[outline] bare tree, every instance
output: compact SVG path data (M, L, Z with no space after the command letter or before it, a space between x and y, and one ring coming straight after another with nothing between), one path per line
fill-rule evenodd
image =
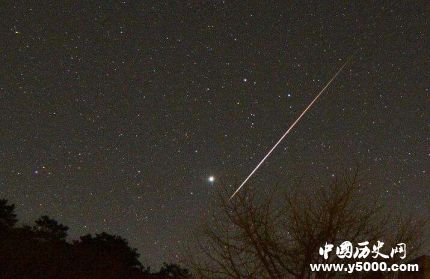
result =
M326 243L339 244L346 240L355 243L366 241L373 242L384 240L387 246L402 242L407 243L409 257L418 254L424 239L424 222L411 221L394 223L383 206L371 200L362 185L357 172L333 181L327 186L317 183L311 187L305 187L308 191L296 190L285 195L282 203L275 203L272 198L256 198L250 190L243 191L232 200L228 200L226 193L219 193L218 200L221 211L213 214L199 240L200 255L190 261L197 275L202 278L330 278L340 275L335 273L311 273L309 263L335 263L340 261L337 257L322 258L318 249ZM341 263L349 263L345 258Z

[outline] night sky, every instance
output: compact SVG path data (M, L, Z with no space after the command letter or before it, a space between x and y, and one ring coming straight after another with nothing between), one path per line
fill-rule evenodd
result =
M429 116L430 71L429 6L424 1L346 2L315 1L311 3L279 1L190 1L179 3L158 1L112 2L89 4L85 1L4 1L0 7L0 109L0 195L16 205L19 219L26 223L46 214L71 227L70 237L104 231L123 236L142 253L142 264L156 266L165 261L179 262L182 247L193 242L193 234L208 214L217 189L225 185L236 185L244 179L348 57L355 52L351 63L250 181L247 186L271 192L275 187L286 191L291 183L306 174L329 179L341 171L359 164L370 186L369 196L378 196L380 202L396 210L422 216L430 214L429 144L430 140Z

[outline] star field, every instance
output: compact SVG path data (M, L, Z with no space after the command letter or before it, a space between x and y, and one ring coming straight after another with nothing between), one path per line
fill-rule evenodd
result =
M5 3L1 9L0 126L0 194L16 204L20 220L29 221L46 214L71 227L71 236L104 231L128 238L131 246L138 248L144 264L158 265L165 261L179 261L182 247L193 241L192 235L209 211L216 190L223 183L233 185L244 179L348 56L354 53L352 65L345 70L250 181L251 186L270 192L277 184L287 190L289 183L307 173L328 179L336 173L359 163L379 201L399 211L422 215L430 213L429 162L429 60L428 7L420 3L364 2L345 3L301 2L239 3L226 1L146 3L124 1L104 4L72 3Z

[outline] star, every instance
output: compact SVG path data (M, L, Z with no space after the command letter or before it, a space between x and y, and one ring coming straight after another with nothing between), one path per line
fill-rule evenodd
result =
M215 181L215 177L214 176L210 176L209 175L208 180L210 183L214 183Z

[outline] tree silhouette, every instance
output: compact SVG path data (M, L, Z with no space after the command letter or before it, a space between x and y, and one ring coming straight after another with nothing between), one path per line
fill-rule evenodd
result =
M312 273L308 264L319 263L336 263L340 260L333 256L325 260L319 255L319 248L327 242L337 245L346 240L356 243L364 241L375 242L383 239L388 247L393 247L398 243L407 243L408 251L408 260L421 252L422 243L430 236L426 232L428 220L411 219L393 224L388 221L398 218L391 218L383 206L371 200L362 185L357 172L332 181L327 185L319 183L310 187L304 185L286 194L281 203L275 204L271 198L256 198L250 190L243 191L232 200L228 199L229 194L220 194L219 198L220 212L214 213L199 240L200 253L195 257L191 257L191 262L200 278L330 278L341 275L337 273ZM347 259L341 263L349 263Z
M128 247L128 242L123 238L119 236L115 235L111 235L104 232L93 237L89 234L81 237L79 241L75 241L74 244L76 248L81 250L94 252L94 253L103 257L110 257L119 263L120 263L126 267L142 268L142 266L138 259L139 255L136 249Z
M38 235L44 238L50 239L65 240L67 236L67 232L69 228L67 226L60 224L55 220L48 217L49 216L43 215L45 216L42 216L37 220L35 222L36 225L32 228L34 232L38 233Z
M170 264L164 263L159 272L159 276L162 278L166 278L167 279L169 278L186 279L192 278L190 273L189 273L188 269L182 268L179 265L175 264Z
M0 199L0 230L10 229L10 228L14 227L17 221L16 215L14 212L15 208L14 204L9 205L7 200L5 199Z
M34 226L24 225L20 227L16 226L17 220L14 211L15 207L3 199L0 203L0 277L7 279L52 279L62 278L79 279L115 279L119 278L136 279L168 279L175 278L182 279L191 277L188 271L174 264L165 264L159 272L151 273L149 267L143 267L139 260L139 255L136 249L130 247L124 238L103 232L92 236L91 234L85 235L70 243L66 241L68 227L45 215L36 220Z

